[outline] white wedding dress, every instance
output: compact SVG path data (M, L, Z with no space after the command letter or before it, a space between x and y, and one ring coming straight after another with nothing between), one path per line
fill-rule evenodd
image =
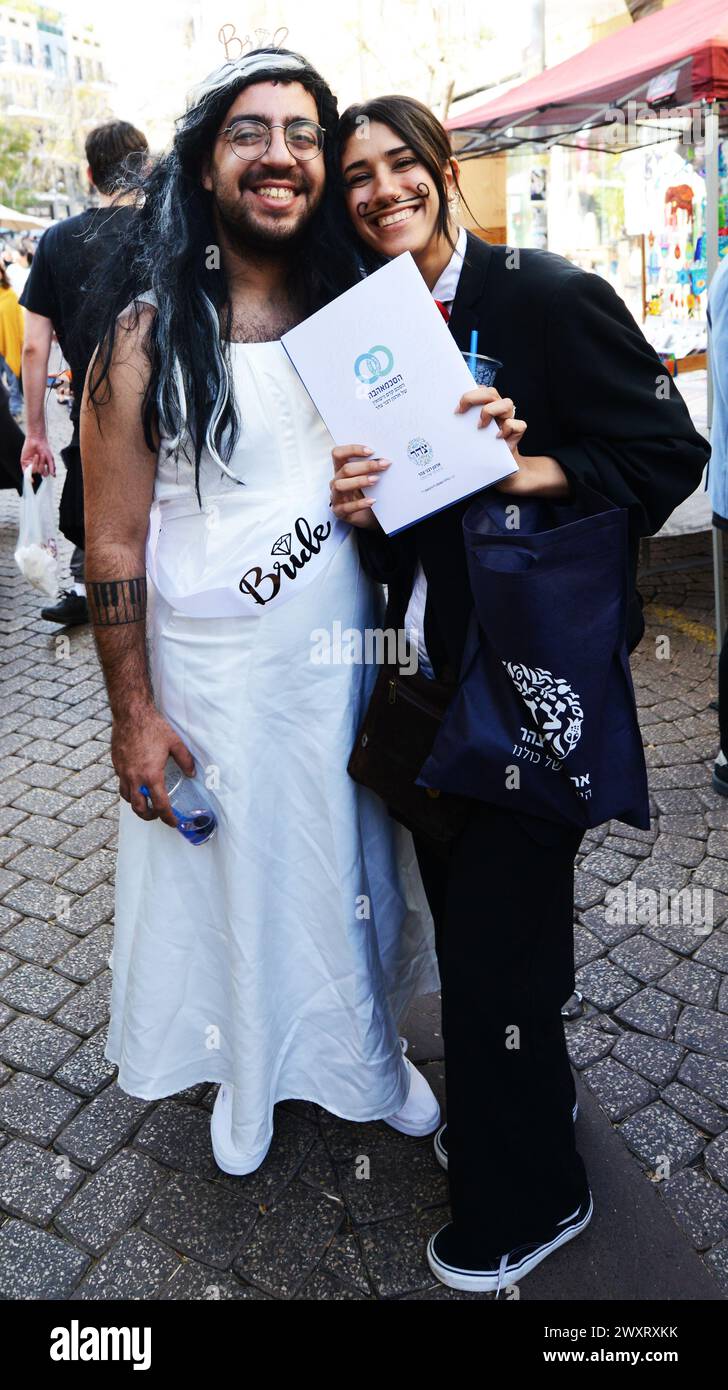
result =
M205 512L198 508L192 464L171 461L164 439L158 457L148 555L150 574L147 625L156 704L194 754L198 788L219 819L212 840L197 847L159 820L144 822L121 800L111 1012L106 1058L118 1064L120 1088L139 1097L160 1098L205 1081L229 1082L233 1089L231 1140L243 1163L258 1166L271 1140L274 1104L284 1098L306 1098L345 1118L364 1122L389 1115L405 1104L409 1082L398 1038L398 1022L415 995L438 988L433 932L409 833L389 818L380 800L349 779L346 764L376 672L373 666L311 660L322 630L377 628L381 619L379 596L360 568L355 534L336 523L328 507L331 439L279 342L230 345L242 432L228 468L247 485L240 487L204 454L200 473ZM293 523L319 518L319 553L296 569L289 554L305 550L306 529ZM231 572L248 575L247 590L224 588ZM322 544L327 516L333 532Z

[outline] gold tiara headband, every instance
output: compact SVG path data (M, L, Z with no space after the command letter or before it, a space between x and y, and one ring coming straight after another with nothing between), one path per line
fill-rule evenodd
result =
M244 39L237 35L235 25L231 23L226 23L219 29L218 38L225 50L225 56L228 60L241 58L246 52L258 48L282 48L289 34L288 28L280 25L271 36L265 29L257 29L253 31L253 39L248 34Z

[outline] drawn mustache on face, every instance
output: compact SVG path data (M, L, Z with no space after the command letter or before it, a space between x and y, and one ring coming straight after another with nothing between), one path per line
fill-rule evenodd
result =
M390 207L377 209L370 213L366 212L370 205L368 201L357 204L356 213L361 217L377 217L388 214L386 212L397 210L410 204L422 201L430 196L430 187L422 181L417 187L417 194L410 197L394 199Z

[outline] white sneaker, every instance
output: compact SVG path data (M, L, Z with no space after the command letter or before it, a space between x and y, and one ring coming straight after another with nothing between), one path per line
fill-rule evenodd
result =
M440 1119L440 1109L439 1104L428 1083L421 1073L407 1058L402 1057L410 1075L410 1087L406 1102L397 1112L384 1118L385 1122L403 1134L414 1136L422 1136L430 1134L438 1127Z
M233 1087L228 1083L221 1083L216 1098L211 1117L210 1132L214 1158L219 1168L232 1175L245 1175L256 1170L264 1160L270 1146L270 1142L256 1155L243 1157L234 1151L231 1142L231 1127Z

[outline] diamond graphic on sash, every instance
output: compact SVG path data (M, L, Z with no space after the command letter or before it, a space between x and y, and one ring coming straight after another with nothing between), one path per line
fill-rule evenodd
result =
M271 555L290 555L291 547L291 533L286 533L277 539L272 548Z

